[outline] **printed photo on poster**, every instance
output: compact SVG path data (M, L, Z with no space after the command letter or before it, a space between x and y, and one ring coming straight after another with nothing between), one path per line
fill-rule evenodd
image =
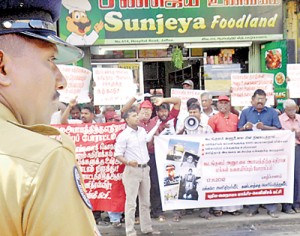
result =
M198 156L193 153L186 151L183 155L183 160L181 164L181 167L183 167L196 168L198 164L199 160L199 156Z
M178 198L179 185L172 185L174 186L169 186L165 187L164 196L164 202L168 202L173 200L177 200Z
M197 201L199 197L198 188L198 181L201 177L200 176L196 176L196 172L195 169L191 168L183 168L180 182L179 189L178 199L191 200L195 200Z
M196 142L192 142L184 140L171 139L169 140L168 149L168 153L166 157L166 160L175 161L173 162L178 162L182 163L187 158L188 154L192 155L193 157L193 161L198 162L199 158L200 157L196 158L199 147L200 144Z
M179 172L179 168L178 165L172 164L167 164L165 168L166 172L165 170L164 185L164 186L177 185L179 184L180 180Z

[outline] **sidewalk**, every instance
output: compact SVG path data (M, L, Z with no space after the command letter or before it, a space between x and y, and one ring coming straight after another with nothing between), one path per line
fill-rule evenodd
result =
M300 236L300 214L286 214L281 212L279 213L280 217L276 219L271 218L267 213L265 209L261 208L259 210L259 214L253 217L246 217L245 215L246 209L243 210L243 215L235 216L226 213L221 217L215 217L211 220L207 220L198 217L199 214L199 210L194 210L193 214L183 216L180 222L172 222L173 211L169 211L165 212L166 220L165 222L160 222L156 219L152 219L153 227L155 230L159 230L163 236L195 236L199 235L212 236L249 236L247 235L256 236L260 236L264 235L273 236L291 235ZM102 235L117 236L125 236L125 226L123 223L121 228L115 228L110 225L108 226L103 226L99 225L98 227ZM141 235L140 227L136 224L136 228L138 235Z

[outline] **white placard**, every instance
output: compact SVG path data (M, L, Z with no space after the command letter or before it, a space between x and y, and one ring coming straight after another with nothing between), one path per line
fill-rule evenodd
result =
M287 81L289 92L289 97L292 98L300 98L300 64L287 64L287 77L288 77Z
M274 104L274 96L273 83L274 75L269 73L245 73L241 74L231 74L231 106L251 106L251 99L253 94L257 89L261 89L265 91L267 95L267 106Z
M92 73L88 69L77 66L67 65L58 65L58 67L63 75L66 79L67 83L67 88L63 90L59 90L60 96L59 100L62 102L69 103L72 98L73 100L76 96L77 98L77 102L80 103L86 103L90 102L89 91L90 82Z
M114 68L93 68L93 76L95 84L94 91L94 105L124 105L132 96L136 94L137 88L137 84L134 83L133 78L133 74L132 70L128 69Z

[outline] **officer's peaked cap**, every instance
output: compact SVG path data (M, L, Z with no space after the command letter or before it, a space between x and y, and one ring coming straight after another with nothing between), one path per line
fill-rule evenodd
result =
M56 44L58 50L57 63L63 63L68 64L76 61L83 57L83 52L78 48L60 39L56 34L56 22L59 18L61 6L61 0L0 0L0 35L14 33L18 33L49 42L55 44Z

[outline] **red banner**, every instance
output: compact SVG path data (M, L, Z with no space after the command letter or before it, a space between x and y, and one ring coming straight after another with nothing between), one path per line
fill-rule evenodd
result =
M125 197L125 193L122 181L122 174L125 166L114 157L114 146L117 134L125 128L125 123L108 123L106 124L87 124L65 125L55 125L59 130L71 136L76 146L76 158L81 168L88 197L90 200L94 211L103 211L122 212L124 211Z

